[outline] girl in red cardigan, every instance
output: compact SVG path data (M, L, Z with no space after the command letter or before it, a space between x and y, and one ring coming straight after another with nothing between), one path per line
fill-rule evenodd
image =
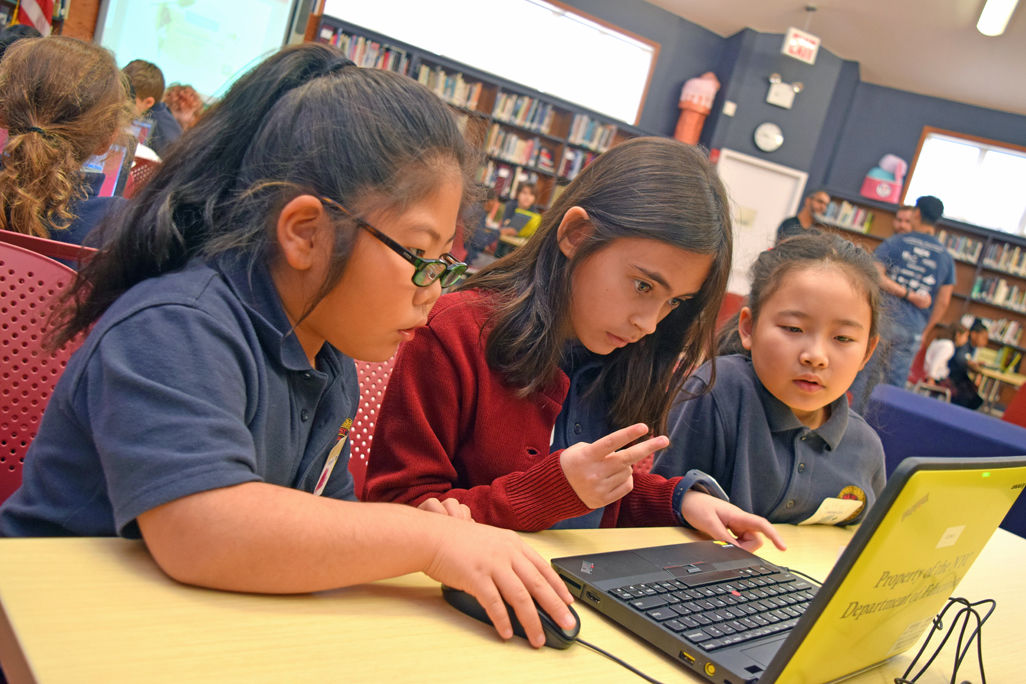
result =
M783 547L769 523L714 496L719 486L694 474L670 479L632 472L631 465L669 444L663 432L668 407L686 375L712 347L715 320L730 269L732 245L729 210L723 186L700 150L669 139L639 138L613 148L580 173L546 213L536 234L524 247L473 276L459 292L443 296L429 316L428 325L401 347L376 423L364 498L417 504L432 497L452 497L467 506L477 521L519 530L581 527L689 524L711 536L757 549L760 531Z

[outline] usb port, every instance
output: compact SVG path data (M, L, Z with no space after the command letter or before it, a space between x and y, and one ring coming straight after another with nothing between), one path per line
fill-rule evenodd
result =
M678 655L679 658L684 661L690 665L694 665L697 659L692 655L682 650Z
M587 599L591 601L592 603L597 605L602 600L599 596L590 591L585 591L585 595Z

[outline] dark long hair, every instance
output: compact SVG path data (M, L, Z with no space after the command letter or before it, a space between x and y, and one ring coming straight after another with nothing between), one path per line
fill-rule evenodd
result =
M879 335L882 313L880 278L873 256L857 245L837 235L815 231L807 231L802 234L786 239L757 257L750 270L750 291L744 304L750 309L753 323L758 320L764 302L776 292L787 275L793 271L818 265L833 264L847 273L853 285L865 294L871 310L870 338ZM722 327L719 337L718 353L722 355L738 353L750 355L742 346L738 329L738 314Z
M571 280L575 267L619 238L643 238L657 240L694 253L714 255L710 273L697 294L671 312L650 336L611 353L596 383L611 400L609 419L616 428L640 421L661 432L671 399L677 394L686 374L711 351L716 320L730 270L732 250L732 228L725 191L711 164L700 149L666 138L638 138L612 148L584 169L545 213L537 233L519 250L486 268L467 281L465 287L499 292L499 303L490 320L486 347L487 361L525 395L541 388L556 372L569 330ZM570 260L559 248L557 230L566 212L575 205L585 210L592 230Z
M88 327L126 290L143 280L181 268L195 255L207 257L235 249L268 261L276 255L274 220L280 207L299 194L325 195L349 207L400 210L430 193L449 178L443 171L455 167L462 173L466 189L475 158L444 102L410 78L380 70L359 68L333 48L313 43L280 50L238 80L227 93L172 149L158 171L125 211L103 228L99 236L100 252L81 270L67 298L58 345ZM308 312L340 278L357 230L354 222L339 218L331 267L320 292L308 306Z

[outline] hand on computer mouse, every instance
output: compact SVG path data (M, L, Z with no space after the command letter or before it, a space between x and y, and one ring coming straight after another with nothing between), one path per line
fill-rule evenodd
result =
M456 527L437 542L434 557L424 571L430 576L446 585L466 591L476 597L502 639L510 639L514 634L507 606L512 606L530 643L537 648L544 645L546 639L538 612L539 607L565 629L572 629L576 621L567 606L574 601L565 585L549 564L514 532L474 523L443 517Z
M565 649L572 645L578 636L580 628L580 620L573 608L568 607L575 620L575 624L570 628L561 627L549 615L539 608L537 610L545 637L544 645L552 648ZM443 596L448 603L462 612L485 623L490 623L488 616L476 598L465 592L442 585ZM515 635L526 638L526 632L511 607L507 603L506 608Z

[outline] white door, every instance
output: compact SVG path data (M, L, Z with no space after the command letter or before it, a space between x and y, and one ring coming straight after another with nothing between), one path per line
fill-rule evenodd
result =
M757 255L773 245L777 227L782 220L796 214L807 179L807 173L727 149L721 149L716 167L729 195L734 225L734 245L733 264L727 291L747 296L749 288L748 272Z

